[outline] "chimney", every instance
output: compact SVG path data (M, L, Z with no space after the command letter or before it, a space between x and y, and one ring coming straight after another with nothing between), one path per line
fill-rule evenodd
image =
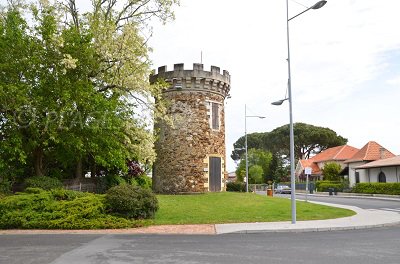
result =
M386 149L382 147L380 147L379 151L380 149L380 159L385 159L385 153Z

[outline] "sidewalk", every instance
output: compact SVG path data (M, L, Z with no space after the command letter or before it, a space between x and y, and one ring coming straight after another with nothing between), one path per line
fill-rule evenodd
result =
M347 198L376 199L383 200L400 201L400 195L394 195L374 194L369 194L351 193L347 193L339 192L335 195L332 196ZM321 196L321 197L325 196L329 196L329 192L314 192L313 194L309 194L307 195L314 196ZM305 195L305 192L297 192L296 190L296 195L298 194Z
M356 215L349 217L335 219L306 221L297 221L295 225L290 222L279 222L257 223L220 224L215 224L216 234L233 233L251 233L274 232L300 232L325 231L359 229L368 228L390 226L400 224L400 213L380 210L367 210L352 206L341 205L328 203L316 202L312 202L314 203L337 207L348 209L355 211Z

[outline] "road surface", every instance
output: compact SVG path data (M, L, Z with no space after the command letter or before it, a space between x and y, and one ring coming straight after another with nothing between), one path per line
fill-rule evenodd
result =
M70 264L91 263L95 264L148 263L217 263L221 264L248 263L302 263L311 264L315 263L334 264L340 263L351 264L398 264L400 256L400 226L395 227L360 230L325 232L293 233L232 234L222 235L97 235L80 235L74 234L52 235L0 235L0 264Z

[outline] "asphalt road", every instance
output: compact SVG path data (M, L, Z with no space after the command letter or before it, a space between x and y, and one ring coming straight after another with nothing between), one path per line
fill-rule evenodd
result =
M217 235L84 235L69 234L59 235L0 235L0 264L28 264L32 263L43 264L50 263L54 264L107 263L113 264L130 263L217 263L221 264L248 263L314 263L335 264L339 263L352 264L358 263L367 264L398 264L400 256L400 226L396 227L373 229L330 232L291 233L240 234Z
M374 209L385 210L396 211L400 212L400 201L396 200L386 200L373 198L363 197L364 198L353 197L329 196L318 196L308 195L308 200L313 201L341 204L346 205L355 206L364 209ZM305 199L305 195L301 194L296 194L296 199ZM290 198L290 195L284 195L284 197Z

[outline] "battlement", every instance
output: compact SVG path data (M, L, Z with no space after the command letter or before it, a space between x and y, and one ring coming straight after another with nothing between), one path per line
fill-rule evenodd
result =
M224 69L222 75L219 67L215 66L211 66L211 71L204 71L204 67L203 64L193 63L193 70L185 70L183 62L178 64L174 64L174 71L167 71L167 66L162 66L158 68L158 72L153 71L153 73L150 77L150 82L155 83L156 81L161 79L165 81L171 85L166 91L167 92L171 91L198 90L206 90L220 94L225 97L229 94L230 86L230 73Z

